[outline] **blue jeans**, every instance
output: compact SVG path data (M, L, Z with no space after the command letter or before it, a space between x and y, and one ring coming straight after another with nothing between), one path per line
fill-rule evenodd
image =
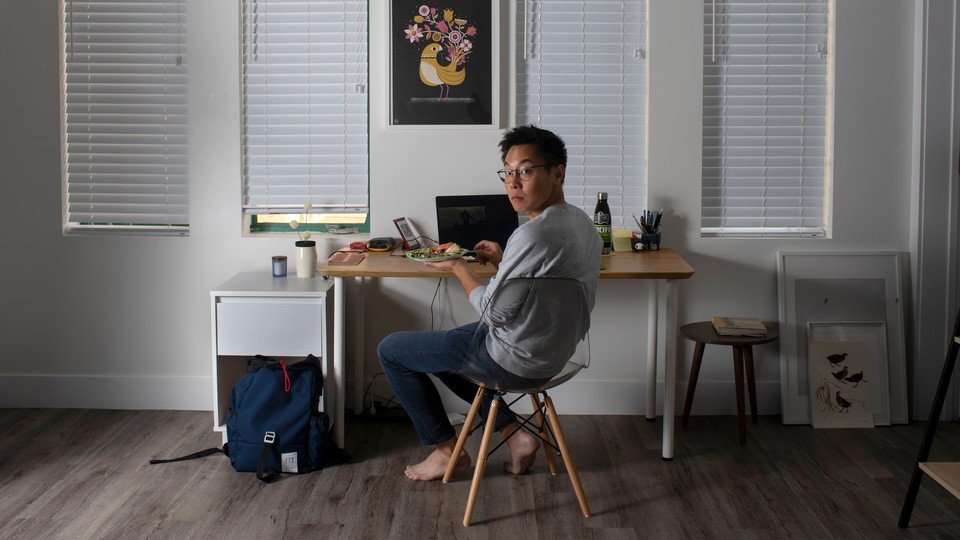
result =
M408 331L391 334L380 342L377 351L383 369L399 401L413 422L421 442L426 445L436 445L454 437L455 432L447 416L439 392L427 374L432 374L459 397L468 403L472 403L479 387L463 377L468 376L489 385L502 385L508 387L530 387L545 381L527 379L506 371L489 356L485 346L486 326L479 327L479 323L473 323L455 329L442 331ZM497 416L496 427L500 431L514 419L503 402ZM488 410L491 397L487 396L481 411Z

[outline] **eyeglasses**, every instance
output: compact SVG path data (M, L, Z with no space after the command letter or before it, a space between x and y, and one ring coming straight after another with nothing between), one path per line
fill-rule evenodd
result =
M519 177L520 181L527 181L534 175L534 169L541 167L551 167L554 165L547 163L538 165L522 167L514 170L509 170L505 169L497 171L497 173L503 182L514 179L515 177Z

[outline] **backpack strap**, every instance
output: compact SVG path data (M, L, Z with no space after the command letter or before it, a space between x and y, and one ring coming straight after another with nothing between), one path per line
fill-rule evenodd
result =
M148 464L159 464L175 462L196 459L220 453L228 455L226 444L223 448L211 448L180 457L168 459L151 459Z
M270 454L270 451L276 438L275 432L269 431L264 434L264 445L257 466L257 478L267 484L280 475L274 471L265 470L265 464ZM190 454L174 458L166 459L151 459L148 464L162 464L189 460L201 458L216 454L223 454L229 456L229 442L221 448L210 448Z
M265 471L265 464L270 454L271 448L275 440L276 436L275 432L267 431L264 436L264 445L257 466L257 478L263 482L268 483L275 479L279 475L274 471Z

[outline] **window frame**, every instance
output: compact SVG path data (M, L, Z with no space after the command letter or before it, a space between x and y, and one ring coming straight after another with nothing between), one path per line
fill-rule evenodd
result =
M290 2L286 0L242 0L240 12L240 62L241 198L242 233L246 236L279 233L293 233L292 220L299 222L296 230L323 233L368 233L370 229L369 97L367 93L369 74L369 25L368 2L360 0ZM344 129L342 147L339 154L322 154L337 143L315 143L312 139L333 135L312 133L313 126L332 126L341 124L308 122L295 125L290 122L288 133L281 134L293 141L286 148L301 147L305 153L283 150L279 144L271 151L269 129L284 130L278 114L275 124L269 117L269 106L300 109L300 113L288 114L287 119L298 114L316 117L333 114L342 117ZM297 51L297 43L279 41L285 33L270 31L271 16L276 19L274 30L299 24L310 35L332 35L332 30L316 30L332 24L322 11L328 4L342 4L341 19L358 21L362 31L341 32L345 39L338 43L311 42L310 46L327 45L334 49ZM315 104L287 99L279 93L270 93L270 69L282 70L289 65L249 61L251 56L260 55L265 58L271 54L270 47L276 47L290 58L297 54L307 68L303 71L276 75L278 84L306 88L306 100L342 97L343 101L341 113L329 113L336 105L318 112ZM251 176L251 170L271 160L302 164L307 159L306 183L285 185L280 178L271 186L270 172ZM315 178L336 174L313 172L313 155L332 160L334 155L342 157L344 182L340 184L316 182ZM313 187L333 189L340 185L345 190L359 188L362 175L363 202L351 205L347 195L336 204L314 198ZM339 72L344 78L342 91L323 93L318 90L327 83L311 80L324 77L329 71L320 68L334 64L326 60L338 54L344 58ZM269 11L272 6L300 4L305 10L302 21L283 21L284 13ZM362 134L347 131L360 129L360 123L346 120L358 106L363 108ZM269 191L271 187L297 195L278 196L277 202L271 201L271 194L255 194L256 189ZM250 119L255 108L264 108L262 123L255 125ZM265 134L259 137L269 141L259 142L254 130L263 127ZM362 153L351 152L349 148L363 145ZM350 59L357 56L364 58L361 64L352 63ZM337 219L346 214L356 214L356 219ZM297 135L292 132L298 128L311 131ZM347 88L352 85L356 98L349 96ZM259 63L264 73L255 73ZM256 92L252 88L254 79L258 82ZM356 69L355 73L347 73L347 67Z
M833 20L834 0L704 0L702 169L701 174L701 236L739 238L830 238L832 234L832 170L834 99L832 82L835 67L832 54L835 36ZM730 17L730 6L737 10L738 25L790 28L803 24L803 34L728 34L721 36L716 31L718 17ZM711 65L712 57L738 47L745 54L726 64ZM764 20L750 19L740 10L748 4L762 5L766 10ZM752 90L732 86L728 80L751 81L764 79L777 80L776 84L754 82ZM794 110L780 116L749 115L749 108L767 110ZM751 65L738 58L744 57L757 58L760 38L767 49L762 61ZM803 23L797 23L775 9L803 10ZM784 82L797 79L803 82L793 84L794 94L786 95ZM723 116L725 110L738 108L746 114ZM803 43L790 43L790 36L802 35ZM807 132L822 131L813 142ZM791 147L784 141L801 140ZM801 119L798 126L788 115ZM735 42L725 50L725 41ZM726 11L717 9L723 5L729 6ZM738 160L742 167L730 166ZM708 91L720 87L714 95ZM739 168L740 175L730 173Z
M145 235L188 236L190 228L189 221L187 45L187 0L165 0L157 2L115 2L92 0L59 0L59 55L61 146L62 231L64 235Z
M615 0L577 3L567 0L525 0L517 2L514 61L516 95L514 101L514 117L517 124L533 123L552 130L565 140L568 152L567 175L564 188L566 200L592 216L597 202L597 192L607 192L614 228L636 229L632 217L648 210L647 153L647 0ZM604 75L620 78L618 94L587 93L589 70L602 70L619 56L619 67ZM581 88L580 103L566 103L561 86ZM616 85L599 83L594 85L595 90L608 90ZM581 53L571 50L579 42L572 36L582 36ZM620 39L615 44L609 40L619 25ZM604 116L612 117L620 114L619 124L603 120ZM560 13L552 11L551 5L571 8ZM578 66L579 73L565 72L566 66ZM556 58L544 62L543 54L553 54ZM544 53L543 47L555 47L553 52ZM548 33L543 32L547 25L553 25ZM631 118L625 124L623 117Z

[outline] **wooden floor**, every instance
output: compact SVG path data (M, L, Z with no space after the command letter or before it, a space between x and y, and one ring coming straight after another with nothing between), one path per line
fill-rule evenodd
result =
M348 446L354 462L306 475L288 476L269 486L258 481L253 473L236 473L222 454L174 464L148 465L150 458L178 456L220 444L209 412L0 409L0 538L132 538L285 538L399 539L444 538L502 539L507 538L765 538L960 538L960 502L928 478L923 481L909 529L899 529L896 524L924 424L869 429L815 430L807 426L781 426L777 417L761 417L759 425L749 425L747 446L736 444L736 417L693 417L677 434L675 460L660 460L660 424L629 416L564 416L563 421L594 516L583 518L565 473L551 478L541 455L529 474L513 478L491 465L481 490L473 526L464 529L460 523L470 481L464 476L449 484L409 482L402 474L403 466L425 456L407 420L347 419ZM942 460L960 459L960 424L941 423L931 458ZM475 456L478 436L468 446ZM501 463L501 449L490 462Z

